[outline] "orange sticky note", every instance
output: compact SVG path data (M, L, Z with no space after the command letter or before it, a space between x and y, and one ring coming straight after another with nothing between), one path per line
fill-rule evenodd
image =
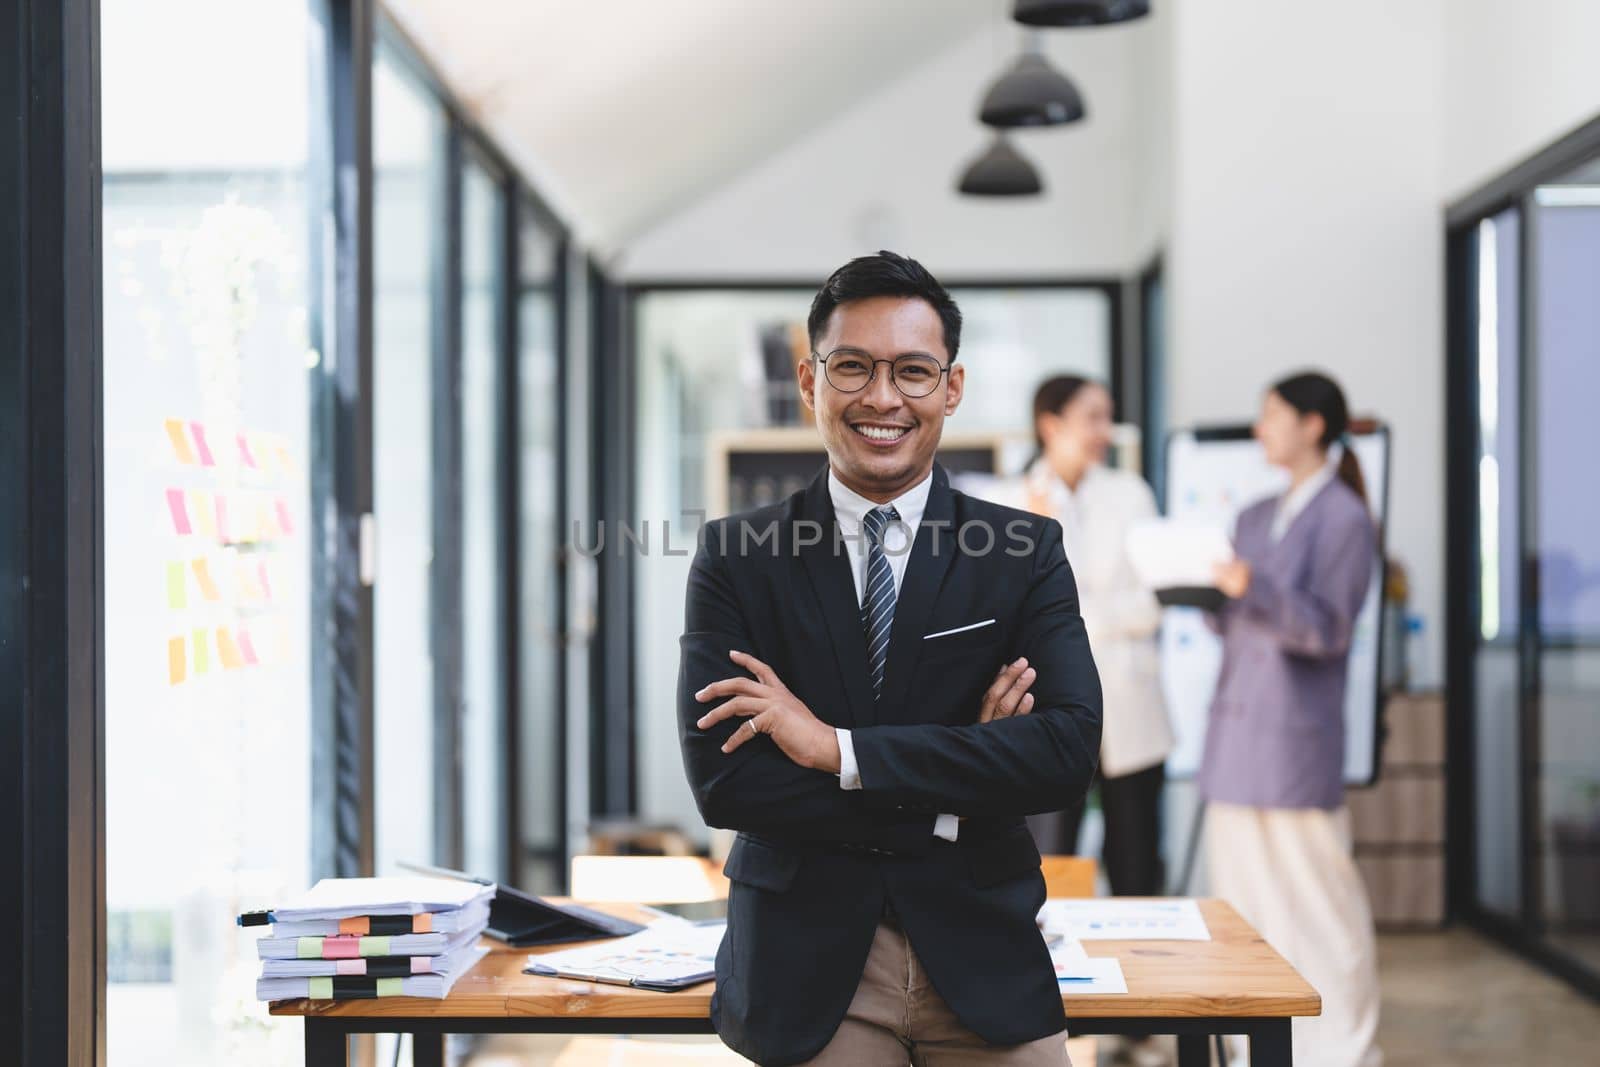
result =
M204 558L195 558L191 565L200 587L202 595L207 601L217 601L221 599L220 591L210 574L208 561Z
M228 627L220 627L217 631L217 638L218 652L222 667L226 670L237 669L243 665L243 657Z
M177 685L185 681L186 673L185 640L182 636L169 639L168 647L169 657L169 685Z
M195 456L188 440L183 423L177 419L168 419L163 422L165 430L173 449L177 461L182 464L194 464Z

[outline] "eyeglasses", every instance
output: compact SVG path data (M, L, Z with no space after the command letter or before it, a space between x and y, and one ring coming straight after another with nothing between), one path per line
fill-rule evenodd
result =
M907 398L922 398L933 392L949 369L930 356L914 354L903 355L893 360L875 359L854 351L836 351L825 358L813 350L812 357L822 364L829 384L838 391L846 393L860 392L874 379L877 363L889 365L892 384Z

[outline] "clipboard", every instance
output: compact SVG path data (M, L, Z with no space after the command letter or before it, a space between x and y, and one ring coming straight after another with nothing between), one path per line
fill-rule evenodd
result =
M486 933L515 947L527 947L606 939L631 935L646 928L642 925L575 904L556 904L532 894L528 894L499 883L490 904L490 912ZM405 868L432 875L488 885L496 883L460 871L411 863L400 863Z

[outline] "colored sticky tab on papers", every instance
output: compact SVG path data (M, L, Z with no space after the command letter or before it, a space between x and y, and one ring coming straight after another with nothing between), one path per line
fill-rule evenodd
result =
M345 937L328 937L322 938L321 953L323 959L334 959L353 958L359 955L366 955L361 950L360 939Z
M204 537L214 538L218 535L213 519L212 497L209 492L202 490L191 490L188 495L189 499L189 509L196 531Z
M245 664L254 666L258 664L257 656L248 632L242 625L238 630L237 641L241 655Z
M310 999L333 999L333 978L325 975L308 979L308 994Z
M418 974L431 973L433 968L433 957L421 956L413 956L411 959L411 970L413 974Z
M194 674L198 676L208 673L210 664L210 643L208 631L202 627L192 630L191 640Z
M244 665L243 657L228 627L219 627L216 632L219 658L224 669L229 670L237 669Z
M365 959L353 959L335 961L335 971L337 975L362 976L366 974L367 965Z
M296 954L298 959L315 959L322 958L322 937L301 937L296 939Z
M193 435L196 451L200 464L204 466L215 466L215 461L207 443L203 426L197 422L191 422L189 425Z
M166 583L168 608L174 610L183 610L186 606L186 584L183 561L168 561L166 565Z
M360 949L360 955L364 957L383 956L390 955L391 938L387 936L368 936L359 939Z
M432 926L433 914L429 912L422 912L416 914L413 918L413 922L412 929L413 933L428 933L432 932Z
M192 529L187 510L184 491L176 488L168 488L165 493L175 533L181 536L186 536L192 533Z
M403 978L380 978L375 981L375 993L379 997L399 996L403 994Z
M181 464L189 465L195 463L195 454L191 448L184 429L184 425L179 419L166 419L163 425L177 461Z
M169 674L169 685L175 686L185 681L186 673L185 643L183 637L174 637L169 639L168 646L169 658L168 662Z
M192 561L192 568L200 587L201 593L205 600L215 602L221 599L220 590L211 576L207 559L203 558L197 558Z
M343 918L339 920L339 934L350 936L363 936L369 933L370 927L370 918L365 916Z

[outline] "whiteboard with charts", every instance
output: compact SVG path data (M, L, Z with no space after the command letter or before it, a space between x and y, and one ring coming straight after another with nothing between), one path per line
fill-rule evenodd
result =
M1258 499L1284 491L1287 475L1267 464L1247 426L1178 431L1168 438L1164 513L1172 519L1221 524L1231 531L1237 513ZM1162 684L1178 742L1166 766L1171 777L1190 778L1198 771L1211 699L1221 661L1220 640L1206 628L1199 608L1169 606L1164 612L1160 641ZM1375 779L1378 763L1379 725L1382 703L1379 697L1382 569L1377 566L1355 628L1350 656L1346 706L1345 782L1350 785L1368 785ZM1389 464L1388 428L1379 425L1352 434L1379 532L1380 555L1384 542Z

